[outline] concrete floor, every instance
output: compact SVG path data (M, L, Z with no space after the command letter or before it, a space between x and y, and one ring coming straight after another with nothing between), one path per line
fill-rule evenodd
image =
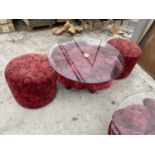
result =
M4 72L6 64L14 57L18 56L25 53L44 53L48 54L48 52L55 42L59 41L63 41L71 37L67 34L60 36L53 36L51 30L44 30L42 31L36 31L31 33L22 31L8 34L4 34L0 35L0 134L92 134L96 135L103 134L107 134L107 129L113 113L117 108L120 102L126 97L134 93L146 91L151 91L155 90L155 84L153 79L137 65L130 76L123 80L118 81L114 81L112 87L106 90L97 92L98 93L92 94L84 90L66 90L62 85L58 84L58 92L56 97L54 101L50 104L42 108L35 110L26 109L17 104L12 95L6 83L4 76ZM106 35L100 32L96 31L95 33L83 33L82 35L98 37L105 41L111 37L110 35Z

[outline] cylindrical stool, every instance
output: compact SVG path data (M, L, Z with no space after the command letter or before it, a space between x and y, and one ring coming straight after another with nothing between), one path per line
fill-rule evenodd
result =
M115 111L112 117L112 119L109 126L108 134L111 135L155 135L155 92L145 92L141 93L135 94L129 97L122 101L122 102L119 106L117 111Z
M107 42L116 48L120 51L124 58L125 63L124 70L118 78L117 76L117 79L121 79L125 78L130 74L134 67L137 62L138 58L140 57L141 51L141 50L136 43L132 42L131 40L119 38L115 38L110 40Z
M38 108L46 105L51 102L54 98L56 94L56 74L55 72L49 64L48 59L46 55L36 54L26 54L13 59L14 60L10 61L6 68L5 72L5 76L9 87L10 88L13 95L17 102L21 105L28 108Z

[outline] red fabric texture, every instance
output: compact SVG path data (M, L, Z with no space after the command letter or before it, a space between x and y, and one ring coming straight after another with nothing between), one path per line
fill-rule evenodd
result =
M116 48L120 51L124 58L125 63L124 70L118 78L117 76L117 79L121 79L125 78L130 74L137 62L137 61L141 54L141 50L138 45L130 40L126 39L119 38L115 38L110 40L107 42Z
M154 135L155 133L155 99L147 99L143 100L143 105L136 104L134 105L130 105L122 109L118 110L113 114L112 119L109 126L108 133L110 135Z
M112 85L112 80L111 80L107 82L96 84L90 84L84 83L73 81L64 77L59 74L57 75L57 79L61 84L65 85L66 88L71 89L69 88L82 89L87 89L91 92L93 93L97 91L98 90L106 89Z
M50 65L48 61L48 59L46 55L36 54L27 54L15 58L11 61L10 61L6 67L5 74L6 79L9 87L10 88L13 95L17 102L21 105L28 108L38 108L46 105L51 102L54 98L55 97L57 88L56 87L56 74L55 72Z

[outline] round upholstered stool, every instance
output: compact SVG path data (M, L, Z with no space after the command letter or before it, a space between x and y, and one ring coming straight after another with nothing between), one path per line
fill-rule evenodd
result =
M6 79L9 87L10 88L13 95L17 102L21 105L28 108L38 108L46 105L51 102L54 98L56 94L56 74L55 72L49 64L48 59L46 55L36 54L27 54L15 58L11 61L10 61L6 67L5 74Z
M126 39L119 38L115 38L110 40L107 42L116 48L120 51L124 58L125 63L124 70L117 79L121 79L125 78L130 74L134 67L137 62L137 61L141 54L141 50L138 45L130 40Z

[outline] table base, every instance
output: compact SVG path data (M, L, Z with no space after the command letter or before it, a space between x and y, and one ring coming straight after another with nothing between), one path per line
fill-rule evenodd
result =
M68 89L74 88L77 89L87 89L90 91L88 92L94 93L99 90L103 90L109 88L112 84L112 80L111 80L107 82L96 84L92 84L82 83L74 81L73 81L62 76L58 74L57 76L57 80L62 84Z

